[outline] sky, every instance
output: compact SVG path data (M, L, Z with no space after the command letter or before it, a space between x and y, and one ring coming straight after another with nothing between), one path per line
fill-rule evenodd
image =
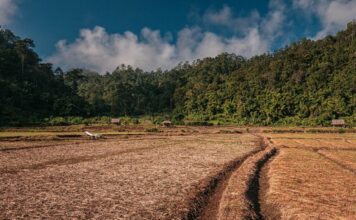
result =
M96 71L100 73L111 72L119 65L124 64L140 68L147 71L172 68L180 62L191 61L207 57L213 57L224 52L233 53L249 58L253 56L274 51L302 38L316 40L344 29L349 22L356 18L356 0L214 0L101 0L0 0L0 25L13 31L19 36L34 39L36 46L36 50L44 62L49 62L66 70L73 68L84 68Z

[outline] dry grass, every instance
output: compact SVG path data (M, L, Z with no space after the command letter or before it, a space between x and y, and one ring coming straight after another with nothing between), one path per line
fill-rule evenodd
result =
M267 148L263 151L261 151L250 157L246 159L242 165L232 174L229 180L226 188L223 193L220 204L218 214L216 219L232 220L239 219L257 219L258 217L251 209L252 203L246 199L246 194L251 183L251 178L255 173L257 168L256 166L257 162L263 160L264 157L272 152L272 148ZM215 220L215 217L210 218Z
M354 133L345 133L341 134L335 133L318 133L314 134L308 133L270 133L268 134L263 134L266 136L270 137L274 139L349 139L356 140L356 134Z
M263 212L270 213L270 207L278 207L282 219L356 219L356 176L352 173L346 170L334 163L325 159L317 153L305 150L295 149L281 149L279 155L270 163L267 175L269 179L269 188L263 200L268 205L262 206Z
M13 148L12 150L0 151L0 219L29 218L83 218L117 219L121 218L130 219L179 219L187 212L190 199L201 189L211 176L215 175L223 168L225 164L248 153L257 147L257 138L249 134L230 135L217 134L203 135L196 135L164 137L160 136L152 136L145 138L114 139L97 141L54 141L10 142L4 141L0 142L0 149Z
M354 171L356 174L356 151L346 150L341 150L343 151L337 150L320 150L319 153L341 164L342 164L347 167Z
M356 134L268 134L274 144L281 147L279 155L264 168L264 173L268 182L268 187L263 190L261 199L262 203L262 213L270 219L280 218L285 219L356 219L356 175L355 171L356 159L356 147L355 142L356 138Z
M353 133L349 134L268 134L267 136L271 138L273 143L278 146L286 146L294 148L299 148L322 149L356 149L356 134Z

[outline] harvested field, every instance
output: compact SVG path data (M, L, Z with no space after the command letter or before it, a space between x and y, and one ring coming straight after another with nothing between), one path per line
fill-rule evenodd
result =
M286 149L282 148L278 156L269 165L265 170L269 183L269 187L262 193L263 197L262 213L270 219L353 219L356 217L356 176L351 172L324 158L315 152L301 149Z
M217 175L230 162L259 149L260 141L257 137L247 134L213 134L205 135L198 134L183 136L153 136L139 138L113 139L94 141L81 140L71 141L20 141L14 142L0 141L0 219L27 218L92 218L111 219L115 218L134 219L181 219L187 214L198 192L202 190L209 182L212 177Z
M229 127L205 127L199 128L181 127L144 135L127 135L111 136L96 141L80 138L73 140L40 139L36 138L7 140L0 141L0 219L25 218L73 218L86 219L90 218L111 219L266 219L356 219L356 134L346 134L274 133L254 134L240 133L244 129Z
M345 166L351 170L356 173L356 149L355 151L347 150L341 150L343 151L337 150L321 150L317 152L324 156L331 159L332 160Z
M348 139L356 140L356 134L354 133L317 133L313 134L309 133L266 133L265 136L272 137L275 139L285 138L286 139L329 139L333 140Z
M266 219L356 219L356 147L355 142L356 138L356 134L267 134L271 141L279 150L279 154L263 168L262 175L262 185L260 194L260 198L262 214Z
M267 135L272 141L276 146L285 146L295 148L323 149L338 149L342 150L349 149L356 149L356 134L296 134L269 134Z

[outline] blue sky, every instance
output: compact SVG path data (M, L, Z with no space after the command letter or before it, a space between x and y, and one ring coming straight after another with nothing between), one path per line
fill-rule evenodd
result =
M303 37L314 39L319 39L329 34L333 34L345 27L346 23L356 18L356 0L290 0L286 1L278 0L263 1L259 0L194 0L166 1L152 0L148 1L130 0L11 0L0 0L0 25L9 28L22 37L28 37L34 40L36 45L36 50L45 61L51 62L66 69L77 67L89 68L100 72L111 71L117 66L123 63L149 70L160 68L166 69L171 68L181 61L188 61L209 56L214 56L222 52L230 52L248 57L272 51Z

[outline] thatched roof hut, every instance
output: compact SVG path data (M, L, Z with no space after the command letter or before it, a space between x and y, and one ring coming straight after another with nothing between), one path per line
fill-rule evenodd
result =
M332 126L342 126L342 127L346 125L345 121L342 119L336 119L332 120L332 124L331 122Z
M166 127L172 127L172 125L173 125L171 121L167 120L166 120L161 123L161 124Z
M112 118L111 121L112 124L115 124L120 125L121 123L121 119L119 118Z

